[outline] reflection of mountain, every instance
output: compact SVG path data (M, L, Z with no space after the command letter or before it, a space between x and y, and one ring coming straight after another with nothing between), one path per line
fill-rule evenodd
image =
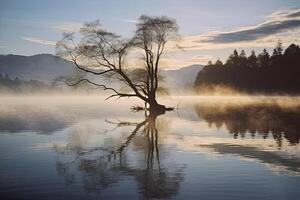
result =
M290 144L298 144L300 139L300 107L284 108L277 105L262 105L264 104L256 105L252 104L240 106L231 104L232 105L221 105L217 106L205 105L196 105L195 108L198 116L206 121L210 124L214 124L218 127L224 125L233 136L235 138L239 136L244 138L246 134L251 134L252 137L254 137L258 134L266 138L271 134L277 142L280 147L283 137L288 140Z
M133 126L133 130L128 135L123 142L115 142L112 140L107 140L104 147L99 146L91 148L82 148L86 144L78 144L78 141L72 141L62 150L58 148L58 153L63 152L62 155L75 155L75 159L71 161L67 159L62 159L57 162L57 169L59 174L63 176L68 184L75 182L76 175L80 174L84 179L84 187L87 192L100 192L107 188L111 187L116 183L128 180L128 177L132 177L137 184L139 194L141 194L143 199L156 198L168 199L177 194L179 190L180 183L183 179L183 168L173 164L172 166L165 165L161 159L158 141L159 135L156 125L156 117L151 116L139 123L132 123L124 122L116 123L116 127L129 126ZM139 151L129 148L137 144ZM130 158L132 154L135 154L133 162ZM138 141L135 141L138 135ZM142 143L144 145L138 145Z

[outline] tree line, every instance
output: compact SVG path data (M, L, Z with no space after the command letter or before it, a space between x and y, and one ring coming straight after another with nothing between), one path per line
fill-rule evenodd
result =
M250 92L282 93L300 93L300 49L298 45L294 44L289 45L287 49L283 50L282 44L279 40L271 56L266 49L257 55L253 49L250 56L247 56L243 49L239 54L236 50L230 55L225 63L219 60L214 63L210 61L208 63L198 74L195 83L195 88L201 88L201 86L207 86L224 85L229 86L241 91Z
M35 80L23 80L17 77L16 78L12 78L7 74L3 75L0 71L0 87L1 91L21 92L28 91L48 90L51 89L51 86L41 81Z

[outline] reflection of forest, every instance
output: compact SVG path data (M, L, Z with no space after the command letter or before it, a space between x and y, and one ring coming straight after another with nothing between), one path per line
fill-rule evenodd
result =
M289 108L281 107L275 104L273 105L262 105L264 104L257 105L253 104L243 105L238 105L240 106L230 104L226 105L199 105L199 104L194 107L199 117L199 118L203 119L211 125L214 125L219 128L224 125L229 132L235 139L239 136L243 138L246 134L250 134L253 138L258 135L260 135L264 138L271 136L275 139L280 147L282 143L282 139L284 138L292 145L298 144L300 139L300 107L295 107Z
M295 172L296 174L300 174L300 160L294 157L290 156L284 156L284 154L279 154L273 151L265 151L257 147L232 144L221 143L218 143L214 144L201 145L202 148L203 147L209 148L216 152L220 154L225 154L238 155L244 158L255 159L262 163L263 163L267 164L269 168L273 169L274 171L281 172L287 171L291 172Z
M111 141L111 146L91 148L87 149L82 148L82 145L75 145L70 142L64 150L58 149L58 153L65 159L60 159L57 163L57 170L60 175L64 176L67 183L72 184L75 180L78 173L82 174L84 187L87 192L99 192L106 188L111 187L116 183L122 180L127 180L123 177L133 177L138 186L138 191L145 199L152 198L161 198L165 199L170 198L178 192L183 176L183 168L175 165L169 166L162 164L160 158L158 129L156 126L156 116L154 117L148 117L143 121L139 123L134 123L120 122L116 123L116 127L130 126L134 127L132 132L122 142L118 142L118 147L114 146L116 142ZM139 145L132 151L128 150L130 145ZM130 160L130 154L135 155L134 161ZM73 155L71 160L67 159L71 155Z

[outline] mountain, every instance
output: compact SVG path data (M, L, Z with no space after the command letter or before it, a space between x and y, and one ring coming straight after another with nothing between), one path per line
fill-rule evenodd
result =
M30 79L48 82L55 78L59 76L66 75L72 73L74 69L72 62L66 60L50 54L40 54L32 56L27 56L15 55L9 54L11 55L0 55L0 72L3 74L8 74L12 78L18 77L23 80L30 80Z
M194 64L189 66L174 70L163 70L161 73L165 78L166 85L172 87L181 87L190 86L194 84L196 77L198 73L203 67L203 65Z
M55 78L62 76L73 74L75 70L74 64L71 62L56 56L49 54L40 54L32 56L10 55L0 55L0 73L9 75L10 78L13 79L17 77L22 80L36 80L43 81L48 83ZM173 90L181 88L183 89L187 86L191 86L194 82L198 73L203 67L202 65L193 65L174 70L162 70L160 75L164 76L164 85ZM97 79L102 83L101 79Z

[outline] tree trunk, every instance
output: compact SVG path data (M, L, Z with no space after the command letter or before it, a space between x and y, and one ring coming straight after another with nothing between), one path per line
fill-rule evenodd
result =
M162 114L165 113L166 109L166 106L162 105L158 103L157 103L156 99L152 99L148 101L149 105L149 109L150 113Z

